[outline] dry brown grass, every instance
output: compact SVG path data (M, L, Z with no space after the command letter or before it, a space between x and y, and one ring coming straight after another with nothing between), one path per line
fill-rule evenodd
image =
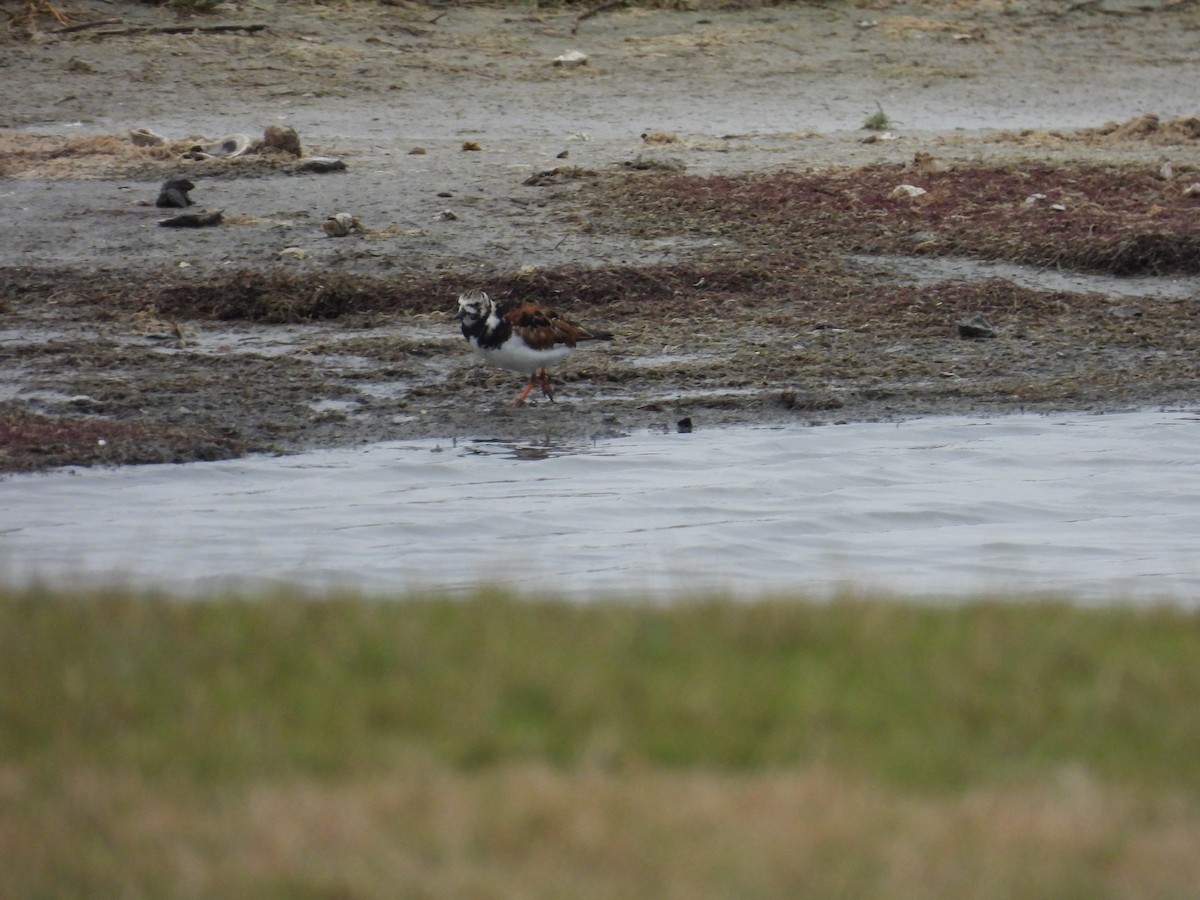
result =
M61 26L66 26L72 23L73 17L62 3L55 3L50 0L23 0L13 5L19 8L12 10L7 9L1 10L8 19L8 23L10 27L18 26L33 27L39 19L45 18L54 22Z
M1123 143L1133 142L1164 146L1188 145L1200 139L1200 117L1184 116L1164 121L1154 114L1149 113L1120 122L1111 121L1097 127L1063 132L1026 129L1016 133L1000 131L989 139L996 142L1018 141L1024 143L1043 143L1067 141L1078 142Z
M19 178L97 178L139 170L172 159L171 151L161 147L136 147L129 139L111 135L64 136L6 132L0 134L0 177Z
M1055 780L974 789L945 797L905 794L822 767L739 775L706 770L560 771L540 763L512 764L467 774L412 760L384 776L333 783L259 783L207 793L195 787L170 791L138 779L76 770L53 792L14 766L0 772L0 892L7 896L203 897L208 896L467 897L670 897L843 896L895 898L1052 896L1139 897L1187 896L1200 880L1200 810L1166 796L1148 797L1095 783L1082 772L1064 772Z
M295 161L290 155L258 150L245 156L195 161L184 157L194 146L211 143L211 138L193 136L156 146L136 146L128 135L87 135L71 136L0 131L0 178L45 179L95 179L132 176L161 177L174 173L182 167L191 175L259 174L280 169Z

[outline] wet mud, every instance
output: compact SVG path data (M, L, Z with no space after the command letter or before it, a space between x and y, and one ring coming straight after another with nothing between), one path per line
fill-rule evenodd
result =
M265 31L190 36L156 32L82 40L57 32L4 38L31 89L0 129L0 191L11 214L0 227L0 470L216 459L409 437L523 440L602 437L690 422L696 431L728 424L886 420L936 414L1185 406L1200 401L1200 291L1200 125L1184 108L1192 97L1145 94L1161 113L1114 100L1120 121L1056 129L1074 103L1033 112L1014 100L1011 83L1057 41L1084 59L1100 45L1132 76L1172 67L1171 40L1199 24L1189 5L1153 13L1118 5L1061 16L1030 3L965 18L953 3L699 12L623 11L573 26L573 13L348 7L342 15L290 5ZM524 382L473 357L452 319L457 293L471 288L536 300L617 337L611 345L584 347L555 370L556 399L509 408ZM938 119L929 131L780 128L715 132L714 124L769 122L776 107L740 108L754 79L812 77L834 108L845 91L869 98L888 77L907 87L892 104L918 115L958 91L994 99L998 128L966 132ZM654 76L704 85L712 122L689 121L689 90L674 121L661 113L621 134L574 132L559 104L610 104L613 128ZM236 158L184 158L192 145L275 118L287 118L305 142L301 157L262 149ZM196 212L222 210L217 226L162 229L154 198L169 176L191 179ZM119 53L169 97L195 105L186 120L157 94L118 104ZM46 92L47 72L70 72L93 99L90 116ZM828 77L795 59L795 40L822 35ZM548 64L567 41L584 44L597 60L571 72ZM933 72L926 62L931 46L977 68ZM137 147L127 132L138 126L178 135L160 146ZM361 226L332 238L321 223L344 210ZM344 159L345 171L312 171L297 164L312 155ZM153 25L165 13L118 4L125 21ZM409 99L425 120L380 123ZM499 115L491 91L522 103ZM239 22L264 17L268 7L245 6ZM189 65L205 77L168 81Z

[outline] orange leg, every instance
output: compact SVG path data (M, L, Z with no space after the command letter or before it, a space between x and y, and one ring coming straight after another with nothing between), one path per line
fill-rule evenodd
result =
M540 386L543 394L553 402L554 395L551 389L549 376L545 368L541 368L536 375L532 377L517 400L512 404L515 408L523 405L526 399L533 389L535 385Z
M534 386L535 382L531 379L517 399L512 405L514 407L519 407L523 405L527 397L531 392Z

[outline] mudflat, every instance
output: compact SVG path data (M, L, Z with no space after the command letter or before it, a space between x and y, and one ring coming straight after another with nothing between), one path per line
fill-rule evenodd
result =
M1193 61L1200 9L1194 2L883 2L687 10L390 4L233 3L194 16L138 3L56 3L63 20L18 8L0 33L0 317L0 470L211 459L417 436L545 440L750 422L874 420L936 414L1191 405L1200 399L1196 332L1200 309L1200 69ZM524 382L475 358L452 320L458 293L470 289L538 300L616 340L583 348L554 370L557 400L507 407ZM155 206L166 180L190 181L186 209ZM180 214L195 217L191 227L163 227Z

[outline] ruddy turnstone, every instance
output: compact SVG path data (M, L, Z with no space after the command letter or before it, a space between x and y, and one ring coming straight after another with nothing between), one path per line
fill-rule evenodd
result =
M485 292L472 290L459 296L459 309L455 318L461 322L462 333L475 351L493 365L527 374L531 379L513 405L521 406L536 384L549 399L553 401L550 379L545 367L563 358L581 342L591 340L612 340L610 333L587 329L562 317L556 311L536 303L511 300L496 303Z

